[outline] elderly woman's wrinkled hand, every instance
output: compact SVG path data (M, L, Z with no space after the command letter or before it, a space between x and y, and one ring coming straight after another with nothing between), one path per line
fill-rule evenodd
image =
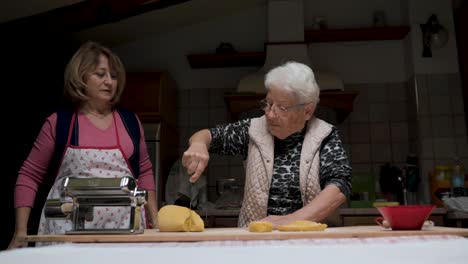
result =
M266 217L260 220L270 222L273 224L273 228L277 230L277 226L290 224L295 220L291 218L291 215L270 215Z
M193 143L183 154L182 160L182 164L187 170L187 174L191 175L190 182L195 182L201 175L207 166L209 159L209 155L208 150L205 144Z

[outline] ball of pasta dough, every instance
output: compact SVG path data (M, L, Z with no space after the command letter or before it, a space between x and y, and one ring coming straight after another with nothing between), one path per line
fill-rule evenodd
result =
M159 210L158 215L158 223L159 231L164 232L200 232L204 230L204 223L200 216L194 211L188 208L180 206L174 205L166 205Z

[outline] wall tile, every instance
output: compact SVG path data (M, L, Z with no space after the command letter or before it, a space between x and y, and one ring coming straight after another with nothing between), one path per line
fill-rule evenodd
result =
M369 89L368 84L345 84L345 90L354 90L358 92L358 96L355 99L354 103L359 103L368 104L369 100L369 96L368 91Z
M386 103L371 103L370 105L369 114L369 118L370 122L388 122L389 120L389 105Z
M431 115L446 115L451 114L451 104L450 97L448 96L430 96L429 102L430 106L430 111Z
M209 89L208 94L206 94L204 95L206 96L208 95L209 99L209 107L212 108L216 108L225 107L224 95L226 91L224 90L226 89Z
M462 136L460 137L456 137L455 139L457 151L456 152L456 156L460 157L461 158L468 158L468 144L466 136Z
M451 93L452 97L463 97L463 94L461 82L461 78L460 74L456 73L458 74L448 74L448 80L450 91L450 95Z
M369 104L363 103L356 103L354 106L353 111L350 115L350 119L351 123L365 122L369 122Z
M388 100L388 92L387 88L385 84L378 83L376 84L370 84L368 87L368 97L369 103L376 103L387 102Z
M390 130L389 123L387 122L380 122L378 123L371 123L370 127L371 135L371 142L374 143L389 143L390 141Z
M184 89L182 90L178 90L178 107L181 108L185 108L189 106L190 104L190 91L192 91L188 89Z
M456 149L455 140L454 138L450 138L444 137L446 138L434 138L434 155L436 159L447 158L452 158L456 156Z
M416 92L417 97L420 99L427 99L429 98L429 94L427 84L427 79L425 75L418 75L416 78L415 86Z
M390 130L391 132L391 136L392 142L407 142L409 137L408 134L408 123L406 122L391 122Z
M368 143L370 142L369 127L369 123L358 123L354 124L350 124L350 143Z
M178 121L178 127L188 127L190 124L190 110L187 108L179 108L178 111L177 115Z
M431 120L433 120L429 117L421 117L419 120L418 124L419 130L419 136L422 138L431 138L433 137L432 124Z
M425 98L418 98L417 106L418 112L418 117L425 117L430 116L431 113L430 108L429 98L427 97Z
M408 120L408 116L407 103L406 101L395 101L397 102L392 102L390 105L390 120L393 121L404 121Z
M189 106L191 108L201 108L208 109L209 107L209 98L208 94L210 89L198 88L200 89L193 89L190 91Z
M387 87L388 92L389 96L389 101L392 102L406 101L407 97L407 87L406 83L390 83L386 85Z
M407 116L407 120L414 121L417 119L418 113L418 107L416 94L416 90L414 82L411 80L406 84L407 98L406 102Z
M190 127L195 128L207 128L209 125L209 110L207 109L192 109L190 112Z
M213 127L219 124L227 123L228 122L227 109L224 107L220 107L216 108L214 107L209 109L209 120L208 125L209 127Z
M452 118L451 116L446 115L444 116L436 116L431 119L433 135L435 138L440 137L450 137L454 135L454 128Z
M454 135L459 136L466 136L467 134L465 116L463 115L458 115L454 117Z
M393 141L392 146L392 159L393 161L398 163L402 163L406 162L406 158L410 152L409 148L408 143L404 143L400 142L394 143Z
M366 174L373 173L372 166L372 164L370 163L358 163L356 164L352 164L353 172L353 174Z
M434 153L433 138L422 138L420 154L421 158L426 159L434 159Z
M427 84L429 95L434 96L448 96L450 95L449 82L447 74L435 74L431 75L427 75Z
M451 109L453 114L463 114L464 116L464 101L463 96L452 96L451 99Z
M351 162L354 163L369 163L371 162L371 158L370 149L371 145L369 144L352 144L350 145L351 151Z
M391 145L389 144L380 143L376 143L371 145L372 152L372 156L371 158L373 162L388 162L392 161L391 149Z

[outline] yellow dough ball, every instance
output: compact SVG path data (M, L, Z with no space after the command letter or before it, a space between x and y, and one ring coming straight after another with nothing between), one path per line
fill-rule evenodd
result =
M295 221L291 224L278 226L278 230L281 231L322 231L326 229L328 225L324 224L305 220L297 220L299 221Z
M272 232L273 228L273 224L271 222L263 221L252 221L251 223L250 221L248 228L250 232Z
M164 232L200 232L204 230L204 223L200 216L196 212L185 207L174 205L168 205L161 208L158 213L158 221L159 231Z

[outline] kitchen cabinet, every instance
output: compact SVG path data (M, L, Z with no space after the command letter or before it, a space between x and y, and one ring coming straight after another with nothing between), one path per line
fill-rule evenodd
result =
M157 72L128 72L126 76L126 86L121 99L120 105L129 109L135 112L143 124L143 128L150 127L155 127L158 129L150 129L151 135L145 130L148 149L155 173L155 180L157 191L157 199L160 204L164 201L165 193L165 187L171 167L178 158L178 145L179 139L177 127L177 87L175 82L167 71L159 71Z
M122 95L120 104L125 107L130 109L135 112L136 112L142 122L158 122L165 121L174 128L177 126L177 87L175 82L171 77L169 73L165 71L158 72L128 72L126 75L126 86Z

